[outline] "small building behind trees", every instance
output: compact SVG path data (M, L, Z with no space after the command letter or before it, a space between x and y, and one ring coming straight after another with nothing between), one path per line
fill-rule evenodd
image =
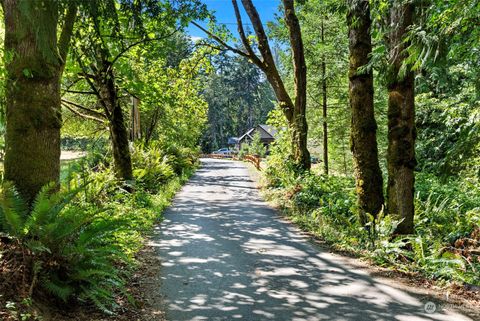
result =
M273 127L268 125L261 124L250 129L244 134L238 138L237 146L239 150L243 144L247 144L251 143L255 134L258 133L260 136L260 140L267 149L271 143L275 141L275 135L277 134L277 130Z

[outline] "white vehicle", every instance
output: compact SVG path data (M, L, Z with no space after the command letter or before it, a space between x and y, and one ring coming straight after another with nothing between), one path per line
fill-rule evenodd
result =
M232 151L230 149L226 148L222 148L218 150L213 152L213 154L217 155L221 155L228 156L232 155Z

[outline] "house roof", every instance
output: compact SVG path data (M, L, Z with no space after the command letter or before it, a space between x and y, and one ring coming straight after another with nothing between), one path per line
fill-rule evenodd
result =
M256 128L252 128L250 129L238 139L239 142L243 140L244 139L248 136L249 138L253 139L252 135L251 135L255 129Z
M229 137L228 140L227 144L228 143L230 145L232 145L238 143L239 139L238 137Z
M250 129L238 139L239 143L247 137L251 139L253 139L254 132L257 131L259 132L261 140L262 139L275 139L275 134L276 136L277 131L274 127L267 125L262 124Z
M272 126L261 124L257 126L261 128L271 137L268 138L275 138L276 135L278 131Z

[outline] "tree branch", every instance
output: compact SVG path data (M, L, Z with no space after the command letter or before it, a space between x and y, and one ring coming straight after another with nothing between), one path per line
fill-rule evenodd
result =
M82 74L86 78L84 78L92 90L96 95L99 102L101 103L104 110L108 119L110 118L110 113L109 115L108 109L100 94L100 93L92 81L92 77L94 80L94 76L87 73L87 69L83 63L80 56L76 54L77 61L83 72Z
M143 43L154 41L157 41L166 39L172 36L180 30L177 28L172 32L162 37L154 38L145 38L139 41L135 42L131 44L125 48L112 60L111 65L112 66L114 65L117 60L129 50L133 47Z
M65 104L71 105L75 107L83 110L93 115L95 115L95 117L106 118L106 116L105 115L101 113L73 102L65 99L61 99L61 102Z
M285 21L289 34L293 58L294 74L295 90L296 98L295 96L296 106L306 106L307 90L307 75L306 68L307 70L305 59L303 43L301 35L301 30L299 21L295 13L294 0L283 0L283 2L285 13Z
M245 57L249 60L251 58L249 54L242 51L229 45L224 41L216 35L204 28L194 21L191 21L192 24L208 35L221 45L227 49L241 56Z
M239 10L237 2L237 0L232 0L232 4L234 8L237 24L238 31L242 42L250 57L250 58L260 69L265 70L266 68L265 64L263 62L254 52L246 36L243 26L243 24Z
M258 48L263 58L264 72L273 89L283 111L288 121L289 122L293 121L294 111L294 106L292 100L285 87L285 85L281 77L275 64L268 40L259 15L251 0L242 0L242 3L249 17L255 31L258 43Z
M58 48L63 67L65 65L71 39L76 16L77 14L77 6L74 1L70 2L70 3L65 16L65 21L61 33L58 44Z
M274 68L276 69L272 53L269 45L268 38L264 29L258 12L253 4L251 0L242 0L242 3L251 21L257 37L259 50L263 58L263 62L266 68Z
M96 95L96 93L94 92L85 91L69 90L65 90L64 92L72 93L83 94Z
M62 106L66 107L69 110L76 115L80 117L98 122L102 124L106 124L105 120L92 116L84 114L83 114L79 112L73 108L64 103L62 103Z

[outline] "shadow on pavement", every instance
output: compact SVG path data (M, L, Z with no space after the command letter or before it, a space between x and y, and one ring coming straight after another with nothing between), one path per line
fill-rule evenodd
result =
M380 320L470 320L465 317L445 311L429 314L424 311L425 300L374 280L366 273L337 263L334 256L314 246L290 224L278 220L276 213L261 200L255 187L242 163L222 160L203 160L203 166L177 196L173 205L165 214L165 220L158 228L150 244L156 247L162 261L161 284L159 291L163 294L167 320Z

